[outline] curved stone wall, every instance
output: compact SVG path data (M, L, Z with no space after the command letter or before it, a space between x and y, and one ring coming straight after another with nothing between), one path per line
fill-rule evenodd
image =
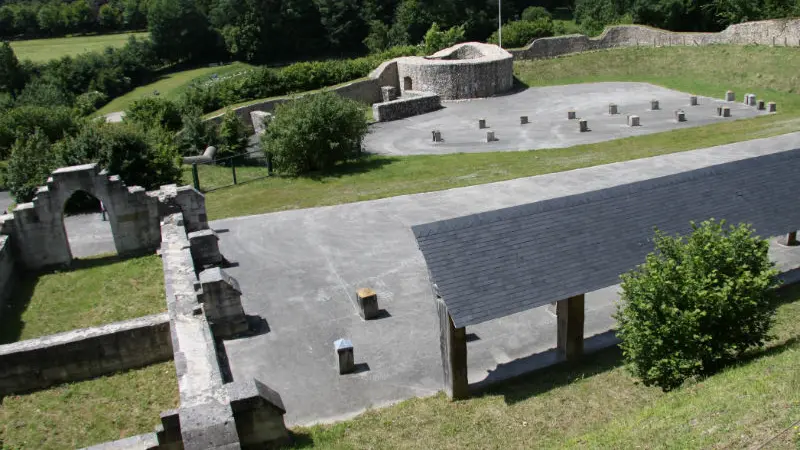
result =
M400 91L423 91L436 93L444 100L464 99L486 97L505 92L513 87L513 56L498 46L473 42L456 45L427 57L405 57L396 59Z

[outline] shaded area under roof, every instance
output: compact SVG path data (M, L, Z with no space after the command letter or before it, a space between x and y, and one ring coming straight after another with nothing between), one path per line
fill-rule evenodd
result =
M714 218L734 224L748 222L764 237L775 236L800 228L800 209L792 204L800 185L800 148L595 191L411 227L434 282L457 328L473 325L616 284L620 275L639 265L653 248L652 239L655 226L667 234L690 232L690 222Z

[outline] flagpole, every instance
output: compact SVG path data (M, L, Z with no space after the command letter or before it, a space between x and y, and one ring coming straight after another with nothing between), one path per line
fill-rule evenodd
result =
M498 42L500 47L502 48L502 20L501 1L503 0L498 0Z

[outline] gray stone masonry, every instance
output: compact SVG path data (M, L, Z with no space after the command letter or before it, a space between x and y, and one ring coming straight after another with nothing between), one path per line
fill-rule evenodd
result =
M528 124L529 122L529 117L527 116L520 116L520 124L523 125Z
M241 292L237 281L218 267L205 270L199 274L199 280L201 287L201 291L198 295L198 300L202 303L214 336L221 338L229 338L248 331L248 325L241 301Z
M276 448L288 445L291 440L284 421L285 408L280 395L270 388L257 380L251 380L246 382L236 382L226 385L228 396L235 420L237 431L242 449L260 450L266 448Z
M684 111L682 110L676 110L675 113L675 120L678 122L685 122L686 120L686 116Z
M567 112L567 118L568 120L572 120L576 119L576 111L572 110L571 110Z
M651 100L650 105L651 103L650 109L654 111L659 110L660 108L659 101L657 100Z
M726 92L725 100L729 102L731 102L735 101L735 95L734 91L730 91L730 90Z
M765 101L763 100L758 100L757 103L757 109L760 110L764 110L766 109L765 105Z
M479 119L478 122L478 128L480 129L484 129L487 127L486 123L486 119Z
M373 290L369 288L359 288L356 293L356 306L358 314L365 320L370 320L376 318L379 312L378 299L377 293Z
M640 126L640 117L636 115L629 115L628 118L628 126L634 127L639 126Z
M178 212L182 213L182 220L186 231L190 233L196 231L208 229L208 222L205 204L205 198L203 194L192 187L187 185L178 187L175 184L162 186L159 190L147 194L159 198L160 214L162 218Z
M160 419L161 423L156 428L156 437L158 444L158 450L182 450L183 448L180 425L179 410L170 410L160 413Z
M0 397L32 391L67 382L78 381L170 360L172 356L169 317L164 313L96 327L75 330L0 346Z
M441 99L437 94L430 92L406 92L404 96L392 101L381 103L377 103L372 106L373 112L373 117L376 122L383 122L395 120L418 115L437 110L441 108Z
M487 131L486 134L486 141L484 142L490 143L496 141L497 139L494 131Z
M698 100L697 96L690 96L689 101L689 105L692 106L697 106L698 102Z
M223 263L224 259L219 249L219 237L214 231L209 229L193 232L188 234L188 238L190 243L192 257L196 267L202 267L217 266Z
M435 131L432 131L432 138L433 142L442 142L442 136L441 131L437 130L433 130Z
M722 117L731 117L731 109L728 107L722 107Z
M617 105L612 103L613 104L609 104L608 109L609 116L610 115L614 115L619 114L618 107Z
M0 235L0 319L4 315L7 302L13 290L16 277L15 261L13 252L9 241L10 236Z
M270 121L272 120L273 114L268 112L262 111L251 111L250 116L253 128L256 135L260 136L264 134Z
M354 353L353 343L347 339L339 339L334 342L334 349L336 356L338 370L340 375L351 373L355 370Z
M393 86L382 86L381 89L382 98L383 102L388 102L398 99L397 88Z
M768 112L772 113L777 112L777 106L775 102L769 102L768 105Z
M587 120L583 119L582 118L579 122L579 131L582 132L587 132L589 131L588 124Z

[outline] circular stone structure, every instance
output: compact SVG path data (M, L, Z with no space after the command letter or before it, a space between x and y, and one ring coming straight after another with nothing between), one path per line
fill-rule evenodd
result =
M425 91L437 93L442 100L454 100L487 97L508 91L513 87L513 57L510 53L495 45L472 42L456 45L425 57L406 57L396 59L401 92L412 91Z

